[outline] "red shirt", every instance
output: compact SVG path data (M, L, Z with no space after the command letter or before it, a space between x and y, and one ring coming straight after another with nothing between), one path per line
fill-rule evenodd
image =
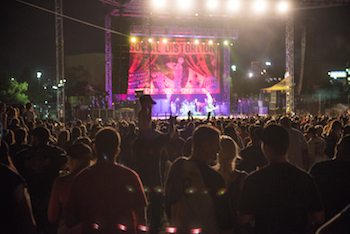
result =
M108 162L98 162L97 164L84 170L75 178L73 182L71 194L66 207L66 222L68 227L74 226L75 224L82 223L82 229L83 233L89 233L96 232L96 229L102 233L119 233L121 228L124 229L126 226L126 233L136 233L136 227L137 223L135 215L135 210L139 210L145 207L147 203L143 187L138 175L129 168Z

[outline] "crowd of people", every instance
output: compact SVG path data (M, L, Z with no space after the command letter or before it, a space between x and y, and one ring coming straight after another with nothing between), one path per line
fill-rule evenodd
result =
M141 109L136 120L78 120L68 123L36 119L32 103L18 107L8 107L0 102L0 178L1 196L0 201L1 233L155 233L201 233L205 234L226 233L244 234L275 233L350 233L350 126L348 116L289 116L237 118L185 119L152 120L151 116L153 101L149 95L140 96Z

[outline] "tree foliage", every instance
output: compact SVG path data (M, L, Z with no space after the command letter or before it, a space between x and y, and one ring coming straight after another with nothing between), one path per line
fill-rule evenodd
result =
M10 103L19 103L24 104L28 102L30 102L26 93L28 89L28 83L26 82L19 82L14 79L10 78L6 73L1 73L0 76L0 98L1 102Z
M41 85L38 81L36 77L34 77L34 74L36 74L36 70L28 66L28 67L23 68L23 69L18 79L19 82L27 82L28 84L28 89L26 93L31 102L35 104L39 104L44 102L45 100L49 100L50 96L48 92L43 89L43 87L44 81L41 82Z

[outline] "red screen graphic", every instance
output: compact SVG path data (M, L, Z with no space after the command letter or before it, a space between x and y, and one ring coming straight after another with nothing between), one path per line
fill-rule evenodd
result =
M188 43L184 42L165 43L151 42L135 42L130 44L130 61L128 87L128 94L134 94L136 89L143 89L145 94L193 94L220 93L220 80L218 77L219 66L218 45Z

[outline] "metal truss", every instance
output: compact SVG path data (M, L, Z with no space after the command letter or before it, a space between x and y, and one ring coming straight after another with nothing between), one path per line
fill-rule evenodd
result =
M286 73L285 78L287 79L286 98L286 113L290 113L294 112L294 21L293 17L287 17L286 20Z
M167 26L151 26L145 30L145 26L143 24L142 26L136 25L131 25L131 36L145 36L145 37L150 35L154 37L165 37L172 38L170 37L189 38L200 38L215 39L219 38L232 39L237 39L238 35L238 31L234 29L228 28L211 28L189 27ZM150 30L150 34L148 31Z
M230 71L230 46L225 46L223 49L223 60L224 58L223 65L223 98L222 102L226 104L227 104L227 112L230 113L230 86L231 82Z
M111 32L108 30L106 30L105 35L105 90L108 94L108 98L107 102L109 107L113 106L112 105L113 98L112 97L112 51ZM107 29L111 29L111 16L112 15L108 14L105 17L105 26Z
M63 28L63 19L62 14L63 10L62 5L62 0L55 0L55 11L56 13L55 18L55 22L56 44L56 81L57 85L61 83L64 79L65 78L64 73L64 51ZM65 91L63 86L62 88L58 89L57 90L57 115L58 119L64 122L65 120Z
M303 10L315 8L319 8L334 7L339 6L346 5L350 3L350 0L302 0L298 1L294 9L295 10Z

